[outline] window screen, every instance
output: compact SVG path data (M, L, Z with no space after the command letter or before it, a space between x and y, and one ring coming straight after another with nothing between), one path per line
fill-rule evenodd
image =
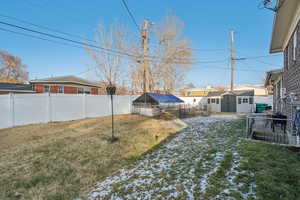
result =
M59 86L58 89L58 93L63 93L64 91L64 87L63 86Z
M50 87L48 85L44 85L44 92L50 92Z

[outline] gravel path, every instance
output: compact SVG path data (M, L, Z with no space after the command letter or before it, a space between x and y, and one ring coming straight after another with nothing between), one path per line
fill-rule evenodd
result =
M216 115L208 117L197 117L184 120L188 126L169 142L161 146L152 152L147 154L133 165L128 168L120 170L115 176L109 177L103 181L98 183L94 190L89 193L88 200L101 199L138 199L142 200L153 199L255 199L255 195L253 191L254 184L250 184L246 190L242 191L243 185L236 184L235 180L237 176L241 176L245 172L238 170L240 157L236 150L241 134L231 133L239 127L234 127L237 122L237 115Z

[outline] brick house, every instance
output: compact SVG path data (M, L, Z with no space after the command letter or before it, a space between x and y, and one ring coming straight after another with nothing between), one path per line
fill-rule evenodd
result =
M277 111L282 111L289 119L293 119L293 117L295 110L300 104L300 23L299 25L300 17L300 0L277 0L278 9L276 13L273 25L273 30L271 44L270 49L270 53L276 53L283 52L284 56L284 66L282 72L282 80L281 85L276 87L277 92L274 94L274 98L281 99L281 100L276 107ZM288 129L291 130L291 123L289 123Z
M72 76L60 76L62 77L57 77L41 79L38 79L30 81L31 85L32 83L33 88L36 93L53 93L72 94L86 94L99 95L100 93L101 86L97 83L86 80L78 77Z

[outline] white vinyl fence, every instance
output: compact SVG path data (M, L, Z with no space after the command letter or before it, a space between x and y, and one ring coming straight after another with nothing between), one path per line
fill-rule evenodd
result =
M0 95L0 128L4 128L22 125L41 123L45 123L55 121L64 121L75 120L94 117L99 117L111 115L110 96L102 95L89 95L81 94L83 95L63 94L52 94L44 93L42 94L16 94ZM114 114L130 114L132 102L135 98L135 96L115 96L114 97Z

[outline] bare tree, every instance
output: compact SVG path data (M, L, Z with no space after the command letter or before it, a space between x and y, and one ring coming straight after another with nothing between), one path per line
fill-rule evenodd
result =
M22 60L18 57L14 55L13 55L8 52L1 50L0 53L0 82L24 82L28 80L28 73L29 72L25 71L26 65L22 63Z
M87 46L86 49L87 53L91 58L96 69L96 72L101 81L107 82L113 84L122 84L124 81L125 73L121 69L121 65L124 64L124 55L117 52L125 52L129 49L128 42L128 33L125 28L120 25L116 23L107 28L106 29L103 25L99 25L98 30L98 35L96 41L99 47L100 45L104 49L98 49L92 48ZM105 50L109 49L113 51Z
M192 62L192 50L190 46L190 42L186 38L182 36L183 32L184 25L182 21L176 16L169 12L160 23L157 23L153 28L153 32L156 38L155 42L158 42L151 48L154 50L150 50L151 54L148 58L150 62L150 66L147 73L149 79L147 79L150 91L161 90L168 92L172 92L182 86L185 80L185 76L187 71L191 68ZM143 85L143 70L140 69L143 67L137 60L134 60L135 63L131 72L132 80L134 86L141 89Z

